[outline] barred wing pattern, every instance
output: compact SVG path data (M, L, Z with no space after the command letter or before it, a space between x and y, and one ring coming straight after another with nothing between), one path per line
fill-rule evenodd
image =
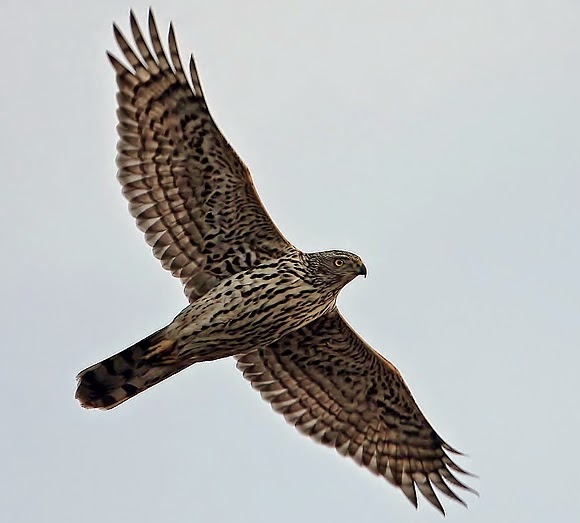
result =
M190 79L186 75L180 59L172 25L169 32L169 58L163 49L153 15L149 14L149 27L152 49L147 45L132 11L130 23L138 54L131 47L115 25L114 32L121 51L133 70L128 69L109 53L109 58L116 72L118 88L118 178L128 201L130 211L161 264L184 283L186 295L193 301L225 277L294 249L278 230L267 214L256 192L248 170L216 126L208 110L192 55L189 64Z
M436 495L433 486L451 498L465 505L446 483L474 492L456 478L453 472L469 474L453 462L447 452L460 454L439 437L419 409L401 375L394 366L364 342L350 327L338 312L335 311L288 335L271 345L237 357L237 367L267 402L301 432L351 458L401 489L410 501L417 507L416 487L437 508L444 513L444 509Z

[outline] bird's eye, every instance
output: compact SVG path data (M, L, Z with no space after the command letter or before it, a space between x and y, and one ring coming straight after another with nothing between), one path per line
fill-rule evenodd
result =
M342 267L344 264L345 263L343 259L335 259L334 263L336 267Z

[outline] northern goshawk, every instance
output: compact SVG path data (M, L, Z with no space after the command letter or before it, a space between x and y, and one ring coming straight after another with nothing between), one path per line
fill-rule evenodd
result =
M301 252L285 239L268 216L254 188L249 171L220 132L209 113L192 56L189 63L189 74L183 69L172 25L169 30L169 54L164 51L152 12L148 20L151 46L146 43L132 11L130 23L136 49L132 48L115 25L114 34L129 68L109 54L118 81L118 176L131 213L162 266L182 281L190 303L169 325L123 351L79 373L76 396L85 408L110 409L196 362L234 356L243 375L272 407L303 433L353 459L395 485L417 506L416 487L440 512L445 512L433 488L464 504L450 485L475 492L456 478L453 472L466 473L447 454L458 452L443 441L424 417L397 369L362 340L342 318L335 303L340 290L357 275L367 275L360 257L346 251Z

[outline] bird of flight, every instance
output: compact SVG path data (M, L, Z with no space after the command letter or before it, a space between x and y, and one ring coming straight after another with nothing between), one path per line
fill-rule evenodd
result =
M85 408L110 409L195 363L233 356L241 373L268 403L299 431L349 457L396 486L417 506L417 489L443 514L444 509L434 489L465 505L452 487L475 492L456 478L455 473L467 474L448 454L460 454L441 439L423 415L397 369L361 339L340 315L335 302L341 289L358 275L366 275L366 267L357 255L340 250L304 253L288 242L272 222L255 191L249 171L220 132L208 110L192 55L187 73L180 59L173 27L169 29L169 53L164 50L153 14L149 12L148 25L151 46L147 43L132 11L130 17L133 47L114 24L114 34L128 66L109 53L118 84L118 176L131 213L162 266L182 281L189 304L170 324L128 348L80 372L75 396Z

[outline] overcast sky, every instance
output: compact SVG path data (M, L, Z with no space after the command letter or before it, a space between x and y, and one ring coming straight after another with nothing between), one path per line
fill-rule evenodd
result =
M447 441L470 455L459 463L481 477L470 482L482 497L467 496L469 510L445 500L449 521L572 521L578 519L578 481L580 295L580 1L448 1L166 1L154 5L162 34L173 19L183 57L194 51L209 104L220 127L253 172L256 185L272 217L291 241L304 250L349 249L360 254L370 271L367 280L358 279L341 294L340 309L359 333L400 369L429 420ZM84 411L74 399L75 373L165 325L186 303L179 284L159 266L130 217L115 178L115 81L104 50L117 50L110 25L114 20L127 32L129 6L144 22L149 1L54 2L4 2L0 22L2 61L0 137L1 307L3 326L0 372L1 443L0 520L8 522L272 522L320 521L409 522L443 521L425 501L417 513L400 492L348 460L298 434L253 391L229 360L197 365L111 412Z

